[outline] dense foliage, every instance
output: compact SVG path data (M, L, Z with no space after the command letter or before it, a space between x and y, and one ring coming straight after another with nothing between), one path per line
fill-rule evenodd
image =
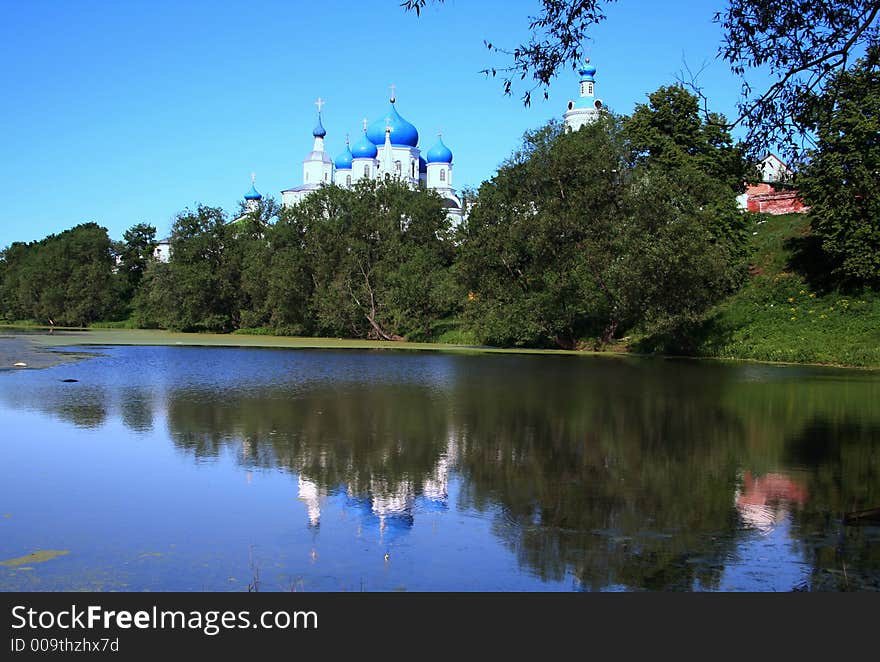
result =
M834 272L843 282L880 285L880 162L880 70L866 58L850 71L841 72L833 78L826 93L813 99L807 115L817 136L817 147L809 152L809 161L798 175L797 182L811 211L813 233L818 238ZM880 60L880 50L871 52L871 60Z
M154 263L148 271L136 308L141 324L184 330L226 331L244 328L265 328L277 333L326 335L395 340L410 334L426 333L431 322L449 311L445 285L453 254L447 219L439 198L433 193L410 189L399 182L366 182L360 183L350 190L328 185L307 198L300 206L278 210L273 200L264 201L256 213L245 213L236 222L226 223L221 210L203 207L180 214L174 224L171 243L172 257L168 264Z
M115 304L112 277L114 259L107 230L94 223L85 223L37 242L13 244L3 251L0 270L0 302L4 316L9 319L35 319L44 324L69 324L82 325L104 317L111 313Z
M496 344L577 346L579 340L592 337L597 344L607 343L632 329L652 335L665 347L686 345L688 330L710 306L735 288L746 274L746 218L734 208L735 182L744 169L742 156L727 135L702 123L696 111L697 100L680 88L662 88L630 119L623 121L610 117L568 134L556 123L526 136L524 147L483 186L463 231L458 281L467 288L466 319L484 340ZM681 114L680 104L693 108L693 115Z

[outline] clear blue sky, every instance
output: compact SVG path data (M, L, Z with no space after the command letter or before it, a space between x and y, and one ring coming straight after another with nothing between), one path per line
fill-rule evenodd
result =
M0 176L6 195L0 210L0 249L15 241L31 241L87 221L99 222L117 239L136 222L152 223L164 237L176 212L200 202L233 210L250 185L250 172L257 172L257 188L266 196L302 182L301 160L311 149L316 97L323 97L328 150L334 158L343 147L346 132L355 136L365 115L371 121L385 112L390 84L396 85L399 113L419 128L423 150L432 146L439 128L453 152L455 187L478 187L518 145L523 132L561 114L577 90L577 74L569 70L552 83L549 102L538 97L527 110L517 95L503 96L498 80L487 79L478 70L506 60L485 50L483 38L504 46L526 40L528 16L538 11L538 0L455 0L425 9L421 17L402 11L397 0L295 2L291 0L209 1L0 0L3 101L0 105ZM608 21L595 30L589 50L597 70L597 93L615 112L628 113L659 85L673 83L685 57L694 70L709 62L701 78L714 108L733 117L740 83L716 57L721 30L710 21L724 0L622 0L608 7Z

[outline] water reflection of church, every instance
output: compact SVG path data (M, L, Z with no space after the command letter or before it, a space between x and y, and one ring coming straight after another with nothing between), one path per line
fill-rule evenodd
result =
M418 484L410 477L404 477L392 484L381 476L371 475L367 492L357 490L350 484L345 485L343 507L345 512L358 518L361 530L376 530L381 540L386 543L403 534L413 527L416 515L448 510L448 487L449 475L455 457L456 447L454 435L450 434L445 452L435 464L431 473L422 477ZM298 477L298 498L306 507L308 527L319 528L323 505L334 493L300 473Z

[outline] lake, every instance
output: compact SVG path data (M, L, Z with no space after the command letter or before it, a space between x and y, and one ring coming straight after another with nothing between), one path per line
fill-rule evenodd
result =
M132 346L77 348L94 356L44 369L0 371L0 590L78 590L101 591L720 591L875 590L880 586L880 525L843 525L845 512L880 507L880 372L628 357L456 354L432 352Z

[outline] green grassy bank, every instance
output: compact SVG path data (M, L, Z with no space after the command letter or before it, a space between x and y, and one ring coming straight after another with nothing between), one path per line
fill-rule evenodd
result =
M869 367L880 367L880 293L869 290L842 292L825 285L827 274L822 271L806 214L794 214L782 216L766 216L761 219L753 239L753 257L749 280L742 289L712 311L698 339L695 353L700 356L780 362L811 363Z
M30 331L26 337L29 343L37 348L115 345L252 347L305 349L372 349L459 352L464 353L501 353L567 355L603 354L599 352L519 348L496 348L468 345L428 342L395 342L349 339L300 337L237 333L230 334L188 333L138 329L113 329L91 328L87 329L57 328L50 333L46 327L0 325L0 336L4 328L10 331L17 329Z

